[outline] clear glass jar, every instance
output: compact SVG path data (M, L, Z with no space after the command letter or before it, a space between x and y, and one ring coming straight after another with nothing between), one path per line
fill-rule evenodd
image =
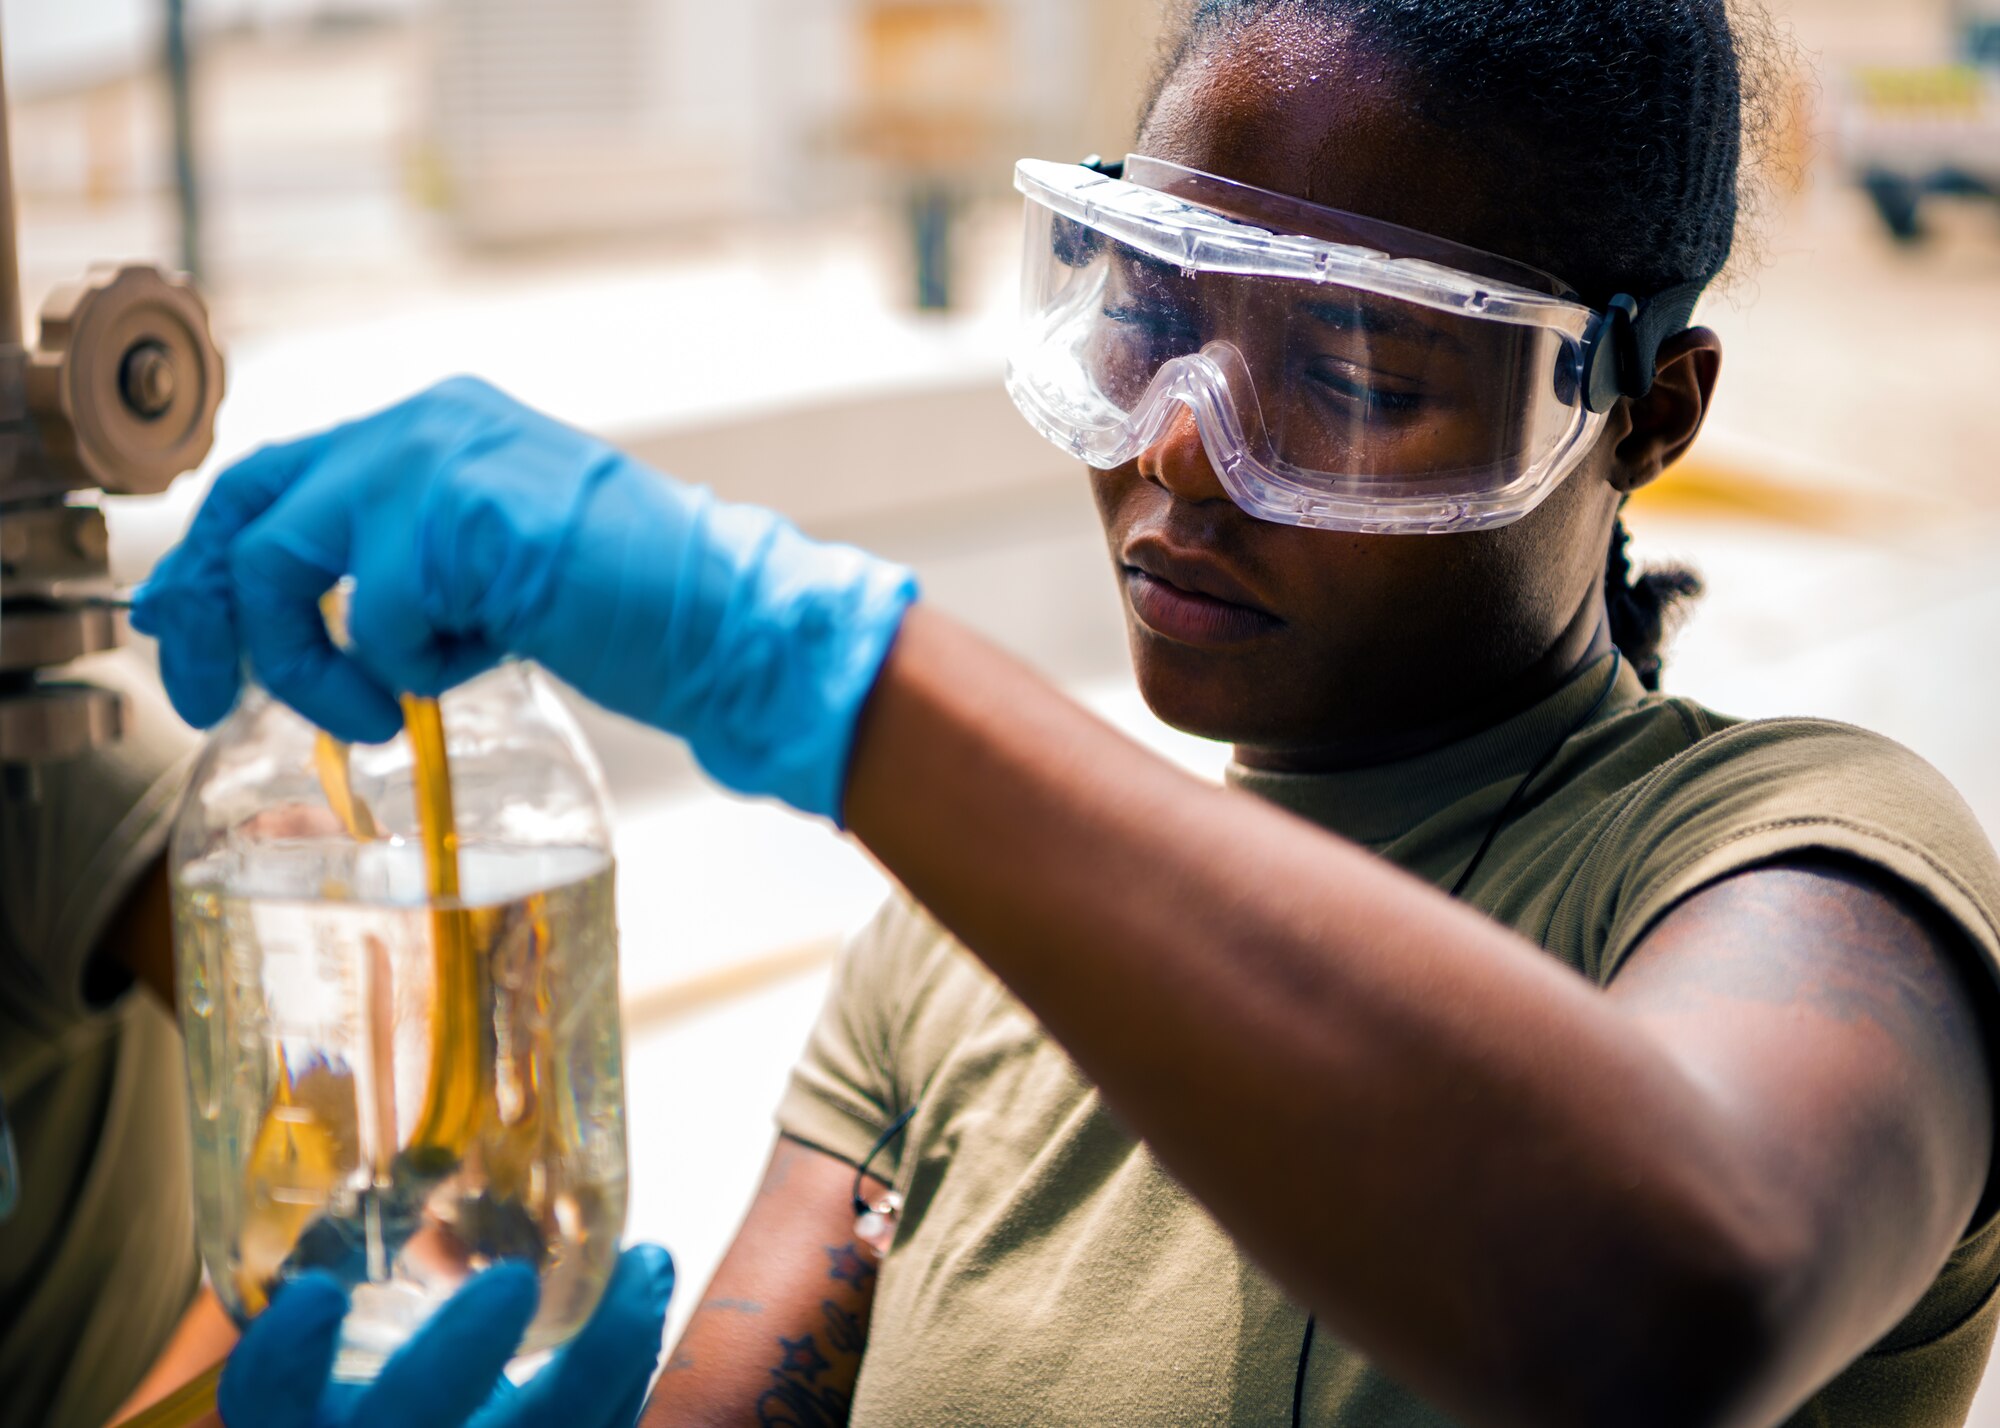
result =
M353 1295L336 1374L367 1379L470 1274L503 1257L537 1264L543 1291L522 1355L559 1345L588 1319L614 1266L627 1208L627 1169L609 803L596 762L543 675L511 663L440 701L455 815L457 897L433 898L409 731L386 746L343 748L260 690L249 690L202 754L174 827L171 856L181 1022L185 1030L201 1248L213 1285L239 1323L256 1315L282 1280L311 1268L334 1273Z

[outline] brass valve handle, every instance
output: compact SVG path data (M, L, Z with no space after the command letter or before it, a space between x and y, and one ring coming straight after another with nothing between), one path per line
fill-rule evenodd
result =
M115 494L148 495L164 491L179 474L197 467L210 450L225 378L223 357L211 333L206 306L187 280L144 265L94 267L84 280L55 289L42 308L40 338L28 361L26 398L50 465L71 488L99 488Z

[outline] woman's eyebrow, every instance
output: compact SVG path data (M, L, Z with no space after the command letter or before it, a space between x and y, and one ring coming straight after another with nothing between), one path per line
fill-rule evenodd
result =
M1382 305L1346 304L1309 300L1300 304L1296 310L1314 320L1343 331L1359 331L1371 336L1381 336L1426 347L1445 347L1462 356L1467 352L1466 344L1439 324L1389 310Z

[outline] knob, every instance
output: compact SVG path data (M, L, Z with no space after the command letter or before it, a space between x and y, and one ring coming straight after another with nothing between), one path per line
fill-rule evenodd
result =
M42 308L40 337L27 374L27 399L48 456L80 484L118 494L156 494L204 459L213 444L214 421L224 387L223 358L211 335L206 307L187 280L143 265L93 268L83 281L58 287Z

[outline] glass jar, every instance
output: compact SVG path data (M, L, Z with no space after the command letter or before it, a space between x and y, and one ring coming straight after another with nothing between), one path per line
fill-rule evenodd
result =
M388 745L347 749L259 690L249 689L202 754L174 827L170 854L181 1021L185 1032L200 1245L212 1283L239 1324L256 1315L282 1281L312 1268L336 1275L353 1296L335 1374L365 1380L469 1276L498 1259L527 1259L541 1272L541 1305L520 1349L527 1356L571 1337L590 1315L615 1264L628 1198L609 805L595 760L545 678L530 666L510 663L441 700L455 838L425 844L422 786L408 728ZM441 850L457 885L435 883Z

